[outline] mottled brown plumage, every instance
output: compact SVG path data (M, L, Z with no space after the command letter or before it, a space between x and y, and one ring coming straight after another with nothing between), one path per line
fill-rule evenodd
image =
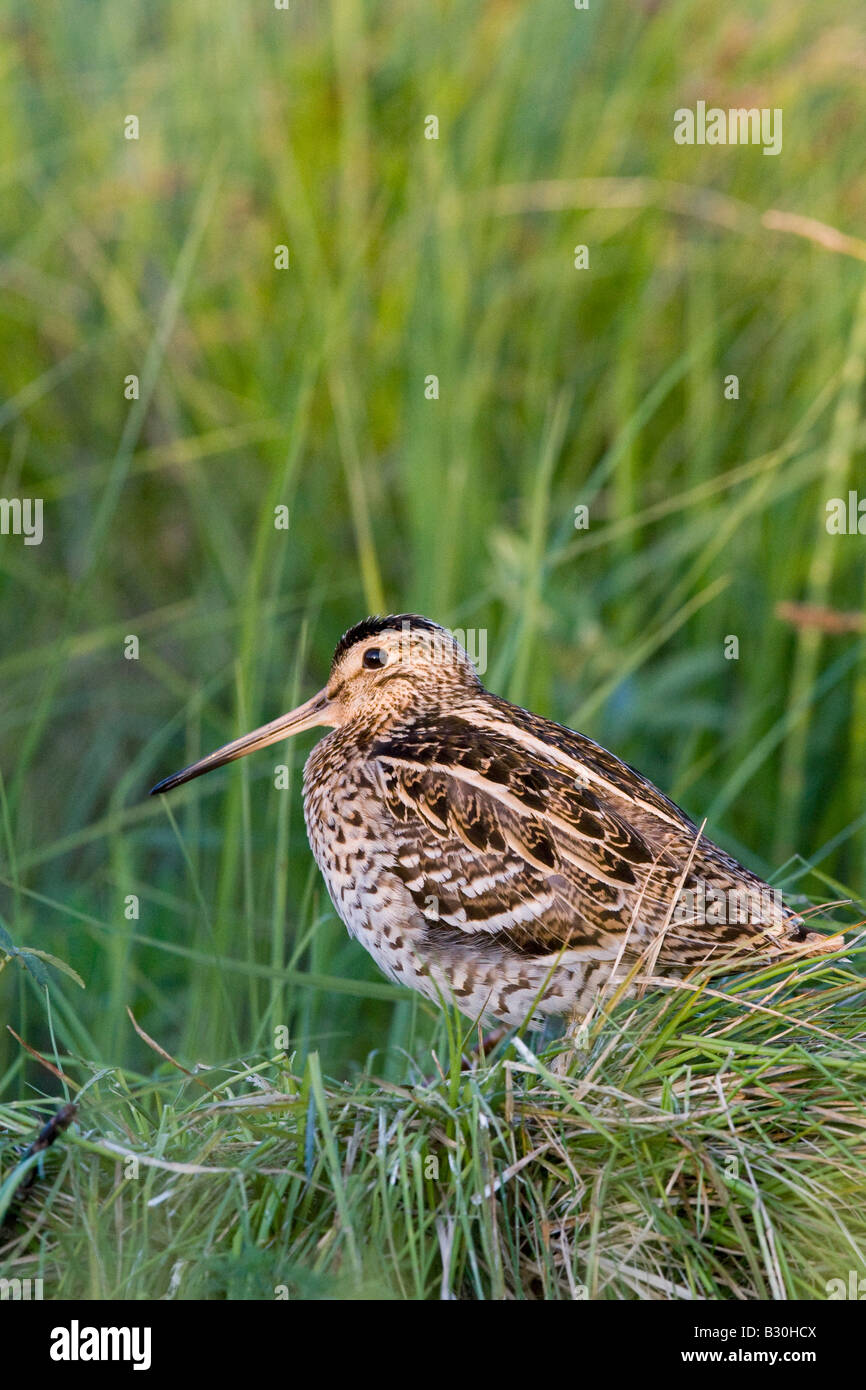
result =
M777 953L834 948L841 943L810 932L766 884L702 835L693 821L639 773L581 734L530 713L484 690L466 653L445 630L416 614L366 619L347 632L337 646L327 687L298 710L218 751L155 788L158 792L316 723L332 727L309 757L304 774L304 810L311 846L339 915L389 976L444 1004L452 999L470 1016L512 1023L586 1010L604 985L682 973L695 966L768 948Z

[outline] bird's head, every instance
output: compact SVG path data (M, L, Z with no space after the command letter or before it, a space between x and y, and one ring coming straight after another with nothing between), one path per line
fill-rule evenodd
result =
M327 685L313 697L290 712L219 749L199 761L157 784L151 793L161 793L256 750L316 726L339 728L356 719L372 720L429 703L449 704L480 689L480 682L469 656L448 630L416 614L366 618L346 632L335 649Z
M398 710L403 707L458 698L461 691L470 692L478 690L479 680L469 656L448 630L417 614L367 618L350 629L340 640L335 651L325 692L335 712L335 723L342 724L354 718L369 716L381 710Z

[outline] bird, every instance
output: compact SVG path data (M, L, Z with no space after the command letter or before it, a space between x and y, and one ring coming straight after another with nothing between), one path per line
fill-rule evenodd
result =
M549 1018L584 1016L613 986L625 996L717 963L750 960L764 948L775 957L838 949L842 939L811 931L773 888L706 837L695 822L641 773L588 737L488 692L466 650L448 629L416 613L366 617L346 631L336 646L326 685L302 705L159 782L151 792L160 795L227 763L315 726L328 729L306 760L303 779L304 814L309 843L339 918L389 978L482 1024L543 1026Z

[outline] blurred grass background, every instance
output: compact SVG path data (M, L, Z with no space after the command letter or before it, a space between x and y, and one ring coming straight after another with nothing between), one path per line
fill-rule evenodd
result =
M0 495L45 498L43 545L0 537L1 913L10 940L68 961L87 990L54 973L51 999L58 1046L100 1065L153 1067L125 1012L186 1063L270 1053L279 1024L302 1054L316 1047L329 1074L346 1075L378 1047L380 1072L403 1073L400 1051L431 1032L428 1010L384 981L335 917L305 843L299 769L313 736L288 744L292 789L275 791L270 753L203 780L169 802L147 800L149 785L201 753L284 710L322 685L337 636L370 610L419 610L450 626L486 630L490 687L589 734L647 773L747 863L792 891L824 901L863 892L866 863L866 688L862 631L828 632L779 620L775 605L793 599L864 613L864 537L827 534L825 502L865 483L863 389L866 342L866 26L860 1L747 3L566 3L292 0L288 10L233 0L89 0L87 5L6 3L1 21ZM675 145L672 112L696 103L783 108L784 151ZM25 970L0 973L0 1012L33 1046L49 1047L47 1016ZM0 1091L13 1097L54 1085L5 1030L0 1033ZM289 531L274 529L275 506L290 508ZM574 530L577 505L590 506L589 530ZM589 269L574 269L575 245L589 246ZM724 399L726 375L739 376L739 400ZM127 375L140 377L140 399L124 399ZM126 635L139 637L140 659L124 659ZM140 139L123 138L127 115L139 117ZM739 637L739 660L724 659L726 636ZM439 117L439 140L424 139L429 114Z

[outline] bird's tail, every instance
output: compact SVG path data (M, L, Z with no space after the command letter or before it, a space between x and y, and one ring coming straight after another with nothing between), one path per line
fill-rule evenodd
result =
M787 956L800 955L831 954L845 948L844 934L838 933L828 936L823 933L809 929L802 918L792 917L783 932L774 935L773 943L778 952Z

